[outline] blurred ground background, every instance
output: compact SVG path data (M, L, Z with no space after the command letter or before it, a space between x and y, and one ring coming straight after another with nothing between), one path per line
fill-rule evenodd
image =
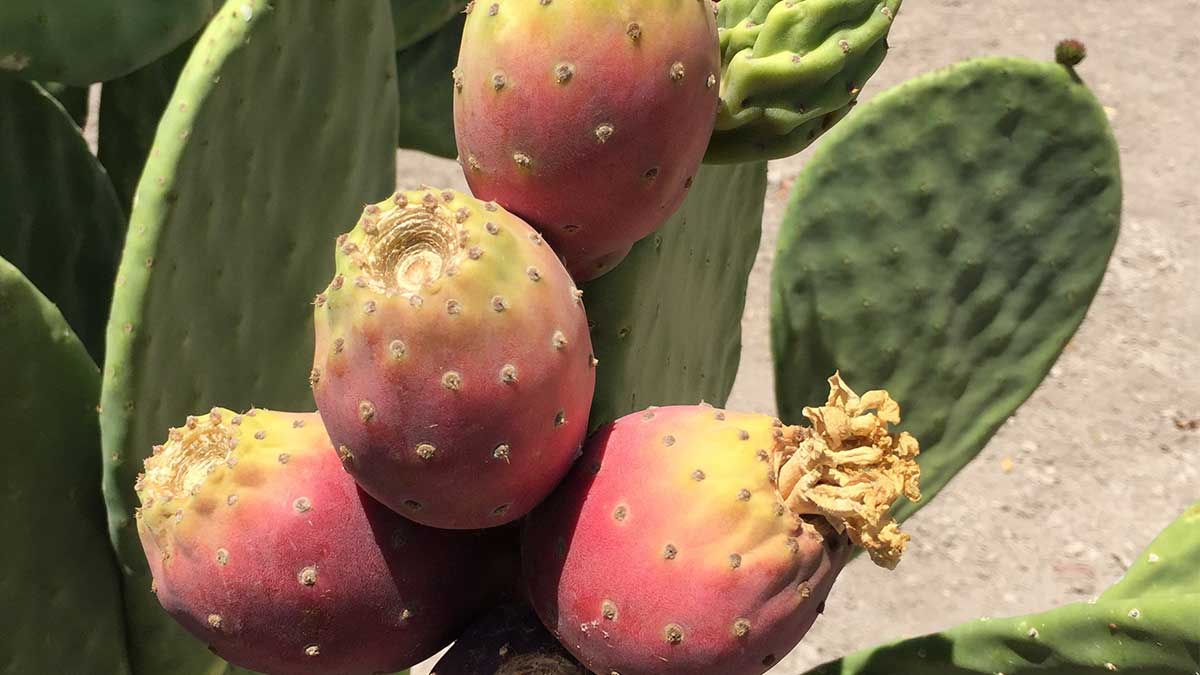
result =
M1151 3L1021 0L909 0L893 26L890 57L865 90L864 99L918 74L973 56L996 54L1049 59L1057 39L1076 36L1088 45L1090 56L1078 70L1106 106L1120 144L1126 193L1122 233L1107 276L1083 326L1045 382L971 465L906 526L915 540L900 567L890 574L859 558L841 576L822 616L804 642L771 673L794 675L815 664L875 643L942 629L973 618L1029 613L1092 597L1118 578L1152 537L1200 495L1200 331L1200 117L1185 89L1200 52L1190 21L1200 10L1199 0L1157 0ZM773 413L774 401L768 330L768 287L779 223L792 180L808 158L806 154L771 164L763 246L753 273L743 326L745 347L730 407ZM401 182L463 185L456 165L406 153L400 157Z
M1090 598L1115 581L1153 536L1200 495L1200 248L1200 120L1186 87L1200 55L1192 20L1200 10L1200 0L1168 0L1118 4L1109 0L992 0L909 0L893 26L889 59L864 91L864 99L916 75L973 56L997 54L1049 59L1057 39L1075 37L1085 41L1091 54L1078 71L1105 105L1120 143L1126 194L1122 233L1106 279L1082 327L1045 382L982 452L932 503L905 524L914 541L898 570L888 573L860 557L840 576L823 616L803 642L771 672L794 675L817 663L877 643L937 630L979 617L1024 614ZM762 246L751 280L743 326L745 349L729 407L771 413L775 410L768 330L768 288L779 224L792 181L809 156L808 152L771 165ZM398 155L399 183L466 187L455 163L404 151ZM414 675L426 675L432 662L414 670Z

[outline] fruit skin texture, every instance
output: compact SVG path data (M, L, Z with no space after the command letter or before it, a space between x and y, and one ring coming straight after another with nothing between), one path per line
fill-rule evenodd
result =
M604 274L627 254L633 243L660 227L683 202L708 144L717 111L720 58L712 5L706 0L605 0L545 3L540 0L499 0L471 3L455 77L454 117L459 159L473 194L495 200L537 227L562 257L575 280L581 282Z
M189 418L149 460L136 488L143 505L138 515L138 531L154 577L155 592L164 608L191 633L233 664L271 674L396 672L422 660L446 645L490 599L495 599L507 575L515 573L515 556L506 552L505 531L451 532L422 527L392 512L363 493L340 467L318 415L255 410L242 415L216 408L208 416Z
M524 601L496 607L470 626L438 662L431 672L435 675L587 675L582 667L544 627L533 610Z
M837 457L814 445L817 432L784 425L767 416L723 411L704 406L670 406L626 416L598 431L563 486L527 520L523 537L524 577L533 605L542 621L590 671L628 675L763 673L792 649L815 621L835 579L850 556L852 541L866 543L882 565L894 565L907 537L887 523L886 512L898 482L915 495L915 441L901 441L899 471L882 470L874 482L850 480L881 501L883 511L860 508L847 521L817 515L810 499L832 507L855 499L853 492L810 480L821 472L798 475L790 460ZM775 484L807 486L782 499Z
M496 206L447 189L406 192L367 208L356 229L338 241L336 277L315 302L316 346L311 380L316 401L345 466L367 492L397 512L426 525L455 529L489 528L518 519L548 495L567 472L583 441L595 382L594 360L581 296L551 249L529 225Z

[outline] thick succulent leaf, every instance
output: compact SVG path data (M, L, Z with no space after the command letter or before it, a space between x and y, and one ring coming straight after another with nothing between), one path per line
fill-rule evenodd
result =
M403 50L427 38L452 20L456 14L461 13L467 4L467 0L391 0L391 4L395 35L395 45L397 50Z
M135 478L153 444L189 413L219 405L241 410L257 404L284 409L313 408L307 381L312 349L311 298L332 276L334 237L354 224L364 202L379 200L393 189L396 112L393 38L388 2L278 2L266 0L231 0L212 20L184 68L158 130L138 187L114 297L104 372L101 419L110 528L125 577L125 601L132 635L131 659L138 673L217 673L225 666L169 619L150 592L150 578L133 521Z
M1028 673L1052 673L1056 675L1108 675L1113 672L1152 675L1190 675L1200 668L1200 594L1078 603L1032 616L1001 619L980 619L946 631L859 652L810 671L810 675L1020 675Z
M86 125L87 120L89 91L87 87L66 85L55 82L40 82L41 86L57 100L79 128L83 129Z
M126 211L131 211L134 194L157 130L158 123L165 110L179 76L194 46L195 40L190 40L163 57L123 77L104 83L102 90L99 115L98 157L111 177L119 198Z
M57 305L96 361L100 361L104 350L104 333L126 219L107 174L91 153L76 124L57 101L40 86L17 79L0 77L0 205L0 254L19 269Z
M726 163L781 158L800 152L847 114L866 83L882 63L888 50L887 36L903 0L723 0L717 5L720 46L722 55L721 102L705 162Z
M55 81L73 85L85 85L122 76L159 58L200 30L218 5L216 0L19 0L5 0L0 6L0 72L9 71L27 79Z
M96 408L100 389L100 372L57 308L15 266L0 258L0 370L5 380L0 407L0 426L4 428L3 469L0 473L0 539L5 545L0 560L0 595L5 601L0 617L0 673L50 673L91 672L118 675L130 673L125 652L125 629L116 561L107 536L102 495L99 428Z
M1101 281L1117 237L1121 205L1118 151L1104 112L1089 90L1064 66L1017 59L989 58L966 62L910 81L862 106L828 136L799 177L785 216L773 275L772 336L779 410L785 421L800 421L802 408L825 400L827 376L837 369L856 390L886 388L903 407L903 426L920 440L923 501L898 505L901 520L923 505L981 450L995 431L1038 386L1083 319Z
M613 271L583 286L596 357L600 360L590 423L593 428L650 405L707 402L722 406L730 393L737 370L741 348L741 322L748 280L759 242L766 184L765 162L719 167L702 167L683 206L658 232L640 241Z
M974 621L943 632L865 650L815 669L811 675L942 675L1049 672L1066 675L1102 674L1110 672L1191 675L1200 671L1200 577L1196 563L1200 549L1200 501L1191 507L1151 543L1121 580L1092 603L1079 603L1027 617Z
M453 96L451 72L456 64L465 21L465 15L453 19L440 30L396 54L400 114L398 146L422 151L451 159L457 155L453 124Z
M1117 584L1111 587L1101 596L1102 600L1126 599L1161 595L1170 596L1185 594L1200 595L1200 502L1197 502L1165 530L1146 548ZM1200 622L1200 605L1197 616Z

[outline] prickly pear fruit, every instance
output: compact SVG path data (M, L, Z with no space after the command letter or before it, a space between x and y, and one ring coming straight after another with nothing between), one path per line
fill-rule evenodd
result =
M694 178L712 132L718 101L719 53L713 7L709 0L611 0L552 2L544 0L489 0L471 3L454 80L454 120L460 160L473 194L497 201L538 228L561 256L570 272L579 283L601 275L625 257L633 243L660 227L680 206Z
M524 602L501 605L489 612L469 627L440 659L430 675L588 675L583 668L544 627L533 610Z
M165 610L224 659L243 667L272 674L393 672L415 664L444 647L503 587L506 575L515 574L515 554L503 540L506 531L452 532L423 527L394 513L367 496L341 468L318 415L254 410L241 415L219 407L206 416L191 418L148 458L136 488L143 507L138 511L138 531L153 574L155 591Z
M426 525L457 529L484 528L510 522L524 515L549 494L565 474L583 442L595 382L594 359L581 296L552 250L529 225L495 205L449 190L422 189L367 206L356 228L338 241L336 277L315 301L316 346L311 380L318 406L345 466L367 492L401 514Z
M895 566L908 539L887 514L896 497L919 498L916 440L907 434L891 435L886 426L899 421L899 406L880 390L858 397L835 374L826 406L803 410L812 426L787 426L767 416L729 412L704 406L670 406L628 415L599 430L560 489L527 520L523 536L524 577L534 607L545 624L586 667L598 673L720 675L762 673L794 647L815 620L854 543L866 548L878 565Z

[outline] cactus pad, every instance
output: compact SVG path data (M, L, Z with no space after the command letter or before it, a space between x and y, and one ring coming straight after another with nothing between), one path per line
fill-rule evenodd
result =
M615 271L583 286L596 356L600 362L590 421L592 429L645 406L707 401L721 406L728 397L738 366L741 347L741 318L744 307L747 283L759 242L766 180L765 163L725 167L701 167L694 187L680 209L659 231L639 242Z
M1124 599L1159 595L1200 594L1200 535L1200 502L1197 502L1160 534L1142 553L1121 579L1101 596L1102 600ZM1200 597L1196 608L1200 612Z
M905 428L921 439L925 495L931 496L980 451L992 434L1037 387L1081 322L1103 276L1117 236L1121 203L1117 148L1100 104L1064 66L1016 59L990 58L968 62L919 78L879 96L831 133L798 179L785 219L773 276L772 335L779 409L785 420L797 420L805 403L820 395L826 373L839 368L848 380L887 389L905 405ZM903 519L918 507L906 502L897 513Z
M122 76L160 57L200 30L217 5L216 0L179 0L168 2L157 0L56 0L52 2L33 0L7 0L0 8L0 72L9 71L28 79L45 79L75 85L84 85Z
M436 32L396 54L400 113L398 146L413 149L448 158L457 156L452 116L453 104L453 82L449 74L456 64L466 17L458 17Z
M847 114L862 88L883 61L888 48L886 37L903 0L808 0L800 3L787 0L724 0L718 4L718 21L722 57L721 106L705 160L715 164L779 158L798 153Z
M243 410L255 404L312 408L306 378L312 353L311 294L333 274L327 249L345 222L352 221L364 202L389 194L394 178L395 98L392 26L385 0L363 3L282 3L254 0L229 2L210 24L181 74L144 170L117 281L104 374L102 426L110 527L126 576L126 603L132 631L140 635L131 658L139 672L200 672L217 664L213 656L172 623L149 592L150 579L133 524L134 478L161 429L190 412L222 402Z
M808 675L971 675L1053 673L1064 675L1107 675L1113 672L1187 675L1195 672L1200 648L1200 622L1195 621L1200 608L1200 594L1077 603L1035 615L1002 619L979 619L942 632L865 650L811 670Z
M194 45L194 40L189 40L174 51L126 76L104 83L102 90L99 119L98 158L109 173L122 205L128 212L131 208L134 193L156 132L157 126L170 99L179 75Z
M0 511L0 540L6 543L0 562L0 596L6 599L0 622L0 671L8 673L79 672L82 663L88 672L128 674L118 572L106 534L99 483L101 472L98 423L95 408L99 395L99 371L58 310L16 268L0 258L0 369L6 381L4 401L0 404L0 424L5 430L5 469L0 474L0 490L6 506Z
M467 4L467 0L391 0L391 4L395 36L395 50L404 50L430 36L452 20L456 14L461 12Z
M1082 674L1118 672L1193 674L1200 665L1200 579L1195 565L1200 547L1200 501L1191 507L1151 543L1121 580L1093 602L1075 604L1028 617L974 621L938 634L933 634L867 650L819 667L809 675L959 675L967 673L1003 673L1010 675L1037 672Z
M102 360L104 333L125 220L108 176L89 150L77 126L54 98L37 85L10 78L0 78L0 204L0 254L19 269L58 306L97 362Z

